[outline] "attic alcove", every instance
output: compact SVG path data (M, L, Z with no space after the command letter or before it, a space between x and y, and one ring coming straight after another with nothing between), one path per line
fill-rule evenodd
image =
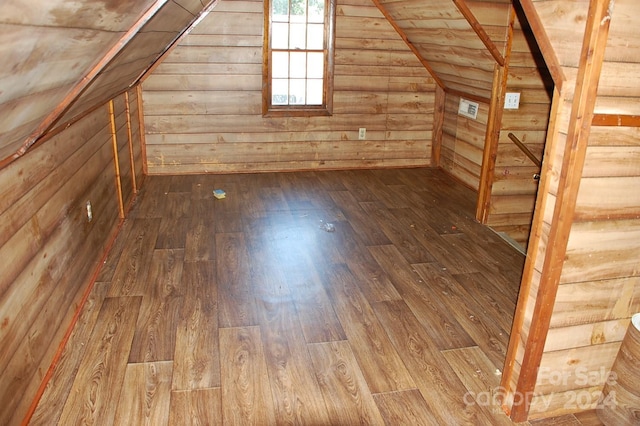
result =
M555 0L514 2L502 0L351 0L337 1L334 116L312 121L308 118L266 119L261 116L263 6L261 1L219 0L204 5L198 0L48 1L11 0L0 3L0 134L0 307L2 424L19 423L33 411L34 400L51 377L61 341L65 340L111 241L146 175L199 173L437 166L478 192L478 219L527 246L527 262L503 378L508 394L504 407L517 420L566 414L593 407L565 406L566 397L577 392L601 390L603 382L586 389L576 380L557 385L536 374L540 367L575 377L576 368L594 371L611 366L632 312L640 311L640 201L639 86L640 36L634 20L640 10L635 0ZM540 190L530 177L535 170L507 136L512 131L540 158L545 154ZM539 57L520 28L525 16L530 25L523 31L535 37L553 80L553 105L548 95L552 82L540 72ZM480 103L477 121L456 114L460 97ZM522 93L519 111L502 111L501 99L508 90ZM516 395L527 395L530 405L515 407L511 403ZM86 201L91 199L94 221L86 222ZM367 127L367 141L357 141L359 127ZM594 54L581 53L583 44Z

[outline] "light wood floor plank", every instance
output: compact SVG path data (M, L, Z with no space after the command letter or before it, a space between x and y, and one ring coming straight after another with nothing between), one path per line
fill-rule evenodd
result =
M377 245L390 244L390 241L384 233L375 222L371 220L364 210L360 206L353 195L350 192L342 191L331 192L331 196L335 203L344 213L353 228L362 240L366 246Z
M255 316L256 310L251 281L249 261L245 239L243 233L225 233L216 235L216 279L218 286L219 327L233 327L249 326L257 324Z
M336 265L326 272L326 282L337 314L340 320L369 387L372 393L376 393L416 388L414 382L366 299L359 290L356 280L345 265Z
M221 393L220 388L211 388L209 389L200 389L188 391L172 391L171 396L169 426L219 426L223 425L222 418Z
M441 298L443 305L447 306L450 313L464 329L473 340L493 362L496 368L501 368L505 359L508 340L506 333L487 312L451 275L434 264L417 264L413 266L424 279L425 286L437 292L442 292L445 296ZM421 293L423 298L428 298L432 293Z
M153 252L155 246L160 225L160 219L127 219L133 222L132 228L128 236L115 270L108 293L108 297L127 296L143 296L144 290Z
M374 302L386 300L400 300L401 296L389 278L388 274L384 270L376 261L366 247L360 240L348 221L343 223L336 223L336 230L333 240L340 258L335 263L346 263L349 268L361 284L360 289L365 296L370 302Z
M190 193L180 192L169 192L163 196L162 213L162 217L155 248L158 249L182 249L185 247L186 237L189 227L190 207Z
M321 387L327 407L331 425L357 425L361 424L382 425L384 422L369 390L366 382L348 342L344 341L313 344L308 346L315 371Z
M464 399L467 390L448 364L446 360L432 342L430 335L426 332L406 304L401 301L392 301L374 304L376 312L402 357L407 367L412 373L418 387L424 397L432 415L438 424L472 425L489 424L489 420L477 406L465 404Z
M184 287L182 280L184 250L155 250L152 259L144 297L128 362L134 363L173 360L175 348L176 327L179 316L179 310L184 300Z
M427 405L419 390L415 389L410 390L378 394L373 395L375 401L384 419L386 425L390 426L403 425L426 426L440 426L436 418Z
M171 380L173 363L168 361L153 363L131 364L127 365L124 381L116 412L114 424L119 425L146 425L151 426L167 424L169 415L171 392Z
M469 347L442 352L443 354L457 375L464 384L468 391L465 401L472 403L472 401L490 417L492 424L501 425L510 425L512 423L503 412L499 404L500 400L498 394L503 390L500 386L500 376L492 363L479 347Z
M218 329L217 288L215 262L207 261L184 263L182 282L184 286L184 301L180 307L179 317L177 326L172 385L172 390L187 390L220 387L220 363Z
M435 259L429 252L414 236L410 228L398 226L397 220L381 202L363 202L359 204L363 209L378 225L393 244L401 253L404 258L410 263L422 263L435 261Z
M313 223L308 220L301 221L293 218L288 214L284 215L278 214L252 221L248 225L252 250L252 269L254 276L254 282L262 282L256 290L258 294L263 288L267 291L262 293L263 297L280 297L285 296L292 301L299 314L297 318L306 342L320 342L347 339L316 269L314 259L321 251L322 242L317 238L323 232ZM277 276L273 276L272 272L277 272Z
M129 348L130 348L142 300L141 297L106 298L102 305L95 327L87 344L87 348L72 387L69 397L66 401L59 423L60 425L83 424L113 424L115 416L115 411L124 379Z
M441 350L475 345L476 344L449 311L449 306L444 303L443 295L426 285L415 269L406 261L395 246L388 245L384 246L368 247L373 256L389 275L404 300L412 310L430 336L434 344Z
M214 215L204 215L194 212L194 216L190 219L191 221L190 226L187 232L185 243L185 262L207 261L211 261L215 260L215 230L211 228L211 223L215 223L215 218L210 217Z
M258 321L260 328L276 413L277 422L285 424L329 423L322 395L312 370L307 367L311 365L294 300L284 277L289 270L289 264L279 261L276 246L285 243L272 237L266 224L272 222L254 218L249 235L249 253L252 260L251 271L252 281L261 283L255 289L255 293Z
M275 424L275 410L271 393L271 390L259 326L220 329L221 373L223 423L231 425L254 425Z
M430 223L426 220L421 220L420 216L415 214L414 210L408 208L403 209L392 209L390 210L399 225L411 229L414 233L414 237L423 245L429 249L429 253L434 257L436 261L452 273L467 273L479 271L479 264L472 258L466 257L462 257L455 247L447 242L432 228Z

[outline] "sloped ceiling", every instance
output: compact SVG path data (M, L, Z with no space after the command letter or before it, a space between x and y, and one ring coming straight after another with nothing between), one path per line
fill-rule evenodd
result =
M21 155L43 135L57 125L65 123L87 110L100 105L135 84L140 77L184 31L215 5L217 0L1 0L0 5L0 147L0 167ZM444 89L485 99L491 96L494 65L504 59L510 0L372 0L390 21Z
M430 67L444 89L487 99L491 98L494 66L499 60L504 61L509 15L510 1L500 0L475 1L471 0L373 0L387 17L395 24Z
M46 132L59 123L63 123L121 93L134 83L182 32L214 3L209 0L12 0L1 0L0 5L0 120L0 164L6 163L24 152Z

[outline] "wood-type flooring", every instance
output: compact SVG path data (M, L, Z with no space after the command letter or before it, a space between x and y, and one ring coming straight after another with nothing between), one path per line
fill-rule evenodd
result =
M171 176L149 176L125 221L31 421L35 425L268 425L291 424L320 425L512 425L495 403L525 257L489 229L473 221L475 194L435 168L258 174ZM591 414L553 419L538 424L598 424ZM213 198L213 189L225 190L226 199Z

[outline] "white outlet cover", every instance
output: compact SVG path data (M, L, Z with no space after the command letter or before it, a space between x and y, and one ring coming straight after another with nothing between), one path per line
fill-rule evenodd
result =
M520 93L506 93L505 96L505 100L504 109L510 109L515 110L519 109L520 95Z

